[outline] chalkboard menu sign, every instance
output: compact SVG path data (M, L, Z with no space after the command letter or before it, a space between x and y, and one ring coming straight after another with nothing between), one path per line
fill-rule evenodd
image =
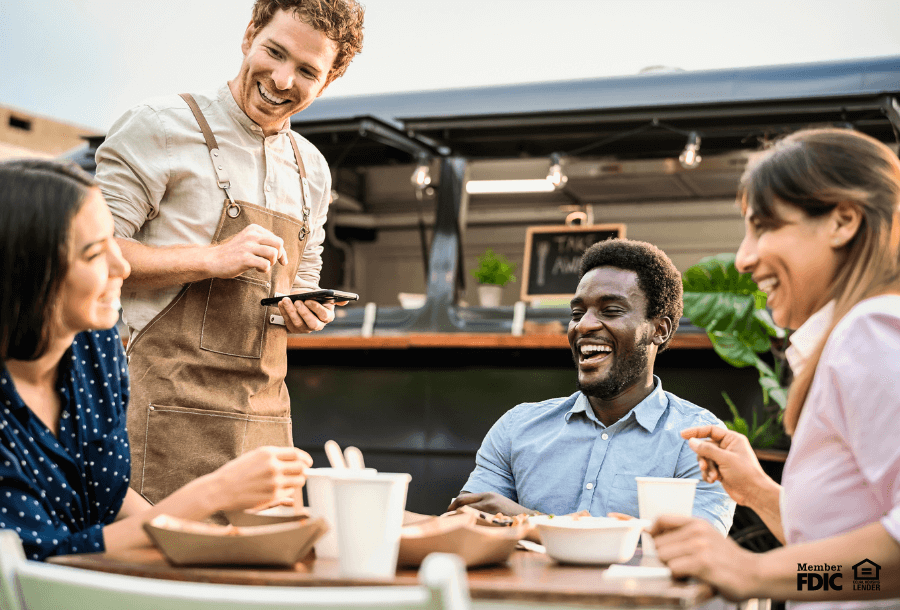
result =
M588 247L599 241L625 236L625 224L605 224L601 225L569 225L528 227L526 236L521 299L526 302L541 298L568 298L574 295L579 280L578 276L581 256Z

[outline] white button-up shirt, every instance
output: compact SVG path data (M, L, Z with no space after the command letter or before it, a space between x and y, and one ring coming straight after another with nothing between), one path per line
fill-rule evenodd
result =
M111 127L104 142L96 151L97 180L114 218L116 236L135 240L147 246L209 245L217 228L226 196L217 183L210 156L198 124L184 100L173 95L146 102L129 110ZM231 182L230 192L233 198L302 218L302 189L291 143L285 129L269 137L239 108L226 84L215 93L193 95L217 139L223 164ZM325 158L308 140L294 133L310 183L310 237L294 283L294 290L318 288L325 223L331 190L331 177ZM154 289L123 289L122 300L125 321L132 330L139 330L174 298L181 285Z

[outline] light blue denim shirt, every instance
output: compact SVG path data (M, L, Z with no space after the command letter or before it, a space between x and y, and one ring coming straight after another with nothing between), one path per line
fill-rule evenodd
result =
M567 397L518 405L502 416L490 430L476 456L476 466L463 489L473 493L494 491L528 508L549 514L564 514L585 510L596 516L617 512L638 516L636 476L672 477L701 479L696 455L680 435L682 429L707 424L724 425L712 413L663 390L659 378L655 377L655 390L618 422L607 427L598 420L585 395L579 392ZM701 480L696 490L693 514L708 521L724 534L731 528L735 505L719 483L709 484Z

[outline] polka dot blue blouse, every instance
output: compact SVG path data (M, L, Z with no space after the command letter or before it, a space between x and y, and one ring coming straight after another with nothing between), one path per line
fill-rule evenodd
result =
M123 503L130 475L130 457L126 428L126 408L129 394L126 360L118 333L112 330L79 333L61 364L57 384L61 402L61 417L58 438L29 410L19 396L5 367L0 370L0 528L14 529L22 540L28 559L42 559L52 555L104 551L102 528L114 521Z

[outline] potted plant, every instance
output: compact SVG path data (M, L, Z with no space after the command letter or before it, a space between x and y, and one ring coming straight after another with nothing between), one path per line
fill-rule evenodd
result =
M472 275L477 279L480 284L478 291L480 301L482 306L491 307L499 306L502 292L502 287L516 279L514 275L515 264L510 262L505 256L496 253L491 249L487 249L478 259L478 267L471 271Z
M735 268L735 254L720 254L703 259L683 273L684 299L684 313L694 325L706 330L716 352L723 359L738 368L753 366L758 370L763 399L761 418L755 410L750 422L742 418L730 398L723 391L723 396L734 418L725 424L730 428L746 435L755 449L768 449L783 439L780 423L788 392L781 384L785 362L782 355L773 348L773 340L778 344L787 336L784 330L776 326L765 307L766 295L760 291L749 274L742 274ZM775 366L768 365L759 354L773 353Z

